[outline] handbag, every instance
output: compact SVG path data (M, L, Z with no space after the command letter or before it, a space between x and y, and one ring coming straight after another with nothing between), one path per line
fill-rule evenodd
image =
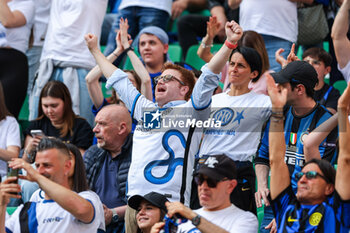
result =
M298 33L297 44L302 45L314 45L318 43L323 41L329 32L328 24L325 13L323 9L323 4L318 4L314 6L298 8Z

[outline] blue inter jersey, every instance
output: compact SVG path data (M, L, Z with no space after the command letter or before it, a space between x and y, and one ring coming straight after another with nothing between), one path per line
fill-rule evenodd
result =
M350 200L345 201L341 200L340 195L336 192L324 202L317 205L301 205L297 200L291 186L287 187L276 199L272 200L272 206L276 218L277 230L278 233L306 232L333 233L348 233L350 228Z
M292 107L286 108L285 113L284 131L286 147L285 161L288 167L290 173L293 190L296 192L297 182L294 176L296 172L300 172L305 163L303 146L304 146L303 142L306 136L313 130L332 116L330 112L322 105L317 104L312 111L306 115L302 116L298 116L294 115ZM324 140L319 147L320 154L322 159L326 159L330 162L336 161L336 142L338 135L336 127ZM268 141L269 125L269 121L266 127L264 133L255 161L256 164L264 164L269 165L269 145Z

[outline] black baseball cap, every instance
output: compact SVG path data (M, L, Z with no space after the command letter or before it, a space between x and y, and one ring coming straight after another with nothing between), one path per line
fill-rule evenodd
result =
M212 155L208 157L200 167L198 171L195 175L201 174L217 180L221 180L224 178L232 179L236 179L237 175L235 162L230 158L223 154L221 155Z
M139 208L140 204L143 200L145 200L155 206L167 212L167 208L166 208L165 204L168 200L165 196L156 192L151 192L143 196L139 195L135 195L129 198L128 203L128 205L132 208L136 210Z
M276 73L271 73L271 74L274 79L276 83L284 84L285 83L292 83L290 82L303 84L306 88L310 88L314 89L315 86L318 82L318 76L316 71L313 67L312 65L305 61L294 61L290 63L284 68Z

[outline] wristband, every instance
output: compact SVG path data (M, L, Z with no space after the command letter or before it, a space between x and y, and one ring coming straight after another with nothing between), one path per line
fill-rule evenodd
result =
M213 44L210 44L208 45L203 42L201 44L202 49L203 48L209 48L213 47Z
M134 48L131 46L130 46L123 51L126 53L129 51L134 51Z
M225 41L225 45L230 49L236 49L238 45L237 43L235 44L234 44L230 42L226 39Z

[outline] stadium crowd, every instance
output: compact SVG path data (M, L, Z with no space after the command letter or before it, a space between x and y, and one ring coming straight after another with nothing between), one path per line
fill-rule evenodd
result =
M350 233L350 161L350 18L350 0L53 0L0 0L0 232L99 232L116 233L201 232L205 233L278 232L333 232ZM328 24L328 35L309 43L300 43L301 10L321 7Z

